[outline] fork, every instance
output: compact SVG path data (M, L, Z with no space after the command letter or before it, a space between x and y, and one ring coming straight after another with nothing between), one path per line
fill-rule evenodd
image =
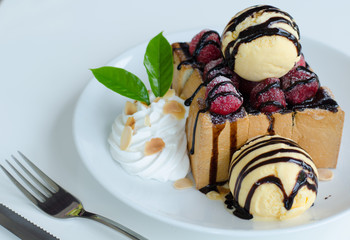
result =
M7 160L6 161L14 171L37 196L35 196L13 177L0 163L0 166L13 183L19 188L26 197L34 203L37 207L53 217L60 218L64 218L81 217L93 220L103 224L125 235L131 239L138 240L145 240L146 238L126 227L112 220L97 214L86 211L83 207L82 203L75 197L61 187L50 178L29 160L25 155L18 151L19 155L23 158L36 174L41 177L42 181L38 180L17 158L11 155L13 159L32 180L39 188L35 186L25 177Z

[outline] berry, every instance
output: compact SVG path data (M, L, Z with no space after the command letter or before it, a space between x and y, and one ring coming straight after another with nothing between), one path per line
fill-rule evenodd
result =
M286 102L284 93L280 87L280 80L277 78L269 78L259 82L253 87L250 93L250 102L252 106L256 109L260 110L261 112L270 113L280 111L286 107Z
M214 31L209 30L205 29L207 30L202 30L201 32L194 36L189 45L189 49L190 53L198 63L206 64L212 60L218 59L218 58L222 57L222 54L220 48L220 37L218 33Z
M213 60L209 62L205 65L203 73L203 77L205 81L209 80L209 81L213 79L213 75L214 76L222 71L225 67L224 59L223 58L219 58L215 60Z
M320 86L318 78L316 74L310 70L304 67L300 66L293 69L281 78L282 88L285 93L287 102L292 105L300 104L307 100L313 98L317 92Z
M223 58L219 58L211 61L205 65L203 73L203 78L205 82L209 82L218 76L224 76L228 78L230 78L234 85L238 90L239 86L240 79L238 75L229 69L225 63Z
M243 99L234 86L230 79L223 76L218 76L209 83L206 90L206 101L210 112L222 115L226 115L234 112L240 108L243 103Z

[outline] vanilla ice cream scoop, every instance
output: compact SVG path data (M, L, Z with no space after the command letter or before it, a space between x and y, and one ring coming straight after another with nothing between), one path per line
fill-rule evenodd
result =
M268 219L282 220L294 217L302 213L312 206L316 198L318 183L318 173L316 167L308 153L301 148L292 140L276 135L263 135L255 138L249 141L234 153L230 167L230 173L229 186L231 193L231 199L235 208L234 214L239 217L247 219L254 217Z
M300 37L298 27L291 16L287 13L277 8L266 5L260 5L248 8L236 14L226 26L222 35L222 52L230 68L236 72L241 77L247 80L254 81L261 81L267 78L274 77L278 78L281 77L291 70L300 57L301 46L299 42Z

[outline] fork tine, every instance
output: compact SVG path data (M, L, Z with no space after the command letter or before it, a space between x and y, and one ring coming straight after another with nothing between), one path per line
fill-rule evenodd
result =
M19 183L5 168L0 164L0 166L5 173L10 179L19 189L20 190L21 190L24 195L36 205L38 205L39 201L36 197L35 197Z
M46 183L53 187L58 192L60 187L50 178L35 165L23 154L19 151L18 152L21 156L32 168L36 173L46 181Z
M15 157L12 154L11 156L16 162L30 178L44 190L46 194L53 194L53 192L44 185L29 171L28 170L28 169L24 167L22 163Z
M45 200L47 197L44 195L33 185L12 165L7 159L6 161L10 166L23 181L38 195L43 199Z

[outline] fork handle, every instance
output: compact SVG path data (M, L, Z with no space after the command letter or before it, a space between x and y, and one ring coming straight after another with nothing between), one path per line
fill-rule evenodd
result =
M136 240L146 240L148 239L144 237L130 229L112 220L102 216L98 214L87 212L89 211L84 211L84 213L79 216L90 219L96 221L105 225L127 236L131 239Z

